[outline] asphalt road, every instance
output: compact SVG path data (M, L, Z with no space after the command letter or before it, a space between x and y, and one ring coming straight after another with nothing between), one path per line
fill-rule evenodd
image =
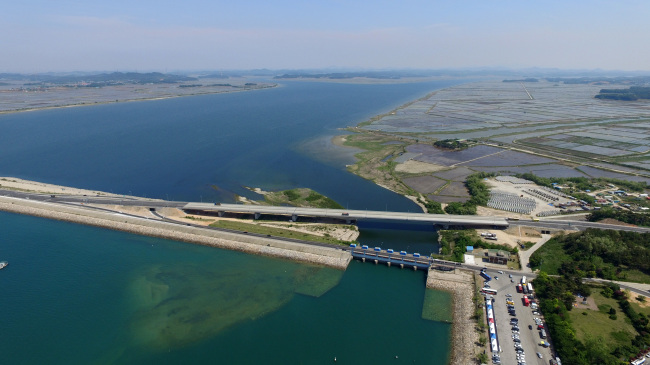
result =
M151 208L173 207L178 208L184 207L188 202L169 201L130 197L77 196L71 195L54 195L23 192L4 189L0 189L0 195L24 199L65 204L98 204L136 206ZM650 228L640 227L631 227L597 223L589 222L552 219L554 220L526 221L508 221L513 226L520 225L543 228L572 229L584 229L589 228L610 229L650 233ZM347 248L337 245L299 240L295 239L274 237L258 234L185 223L169 219L155 212L151 212L160 220L175 224L252 236L257 236L319 246L343 249ZM634 293L649 296L650 292L640 288L630 286L623 282L616 282L621 288L629 290ZM99 207L92 207L84 206L85 208L101 210L141 218L142 217ZM478 271L482 269L482 265L461 264L460 268ZM505 278L509 274L521 276L523 272L512 270L503 270ZM533 273L525 273L528 278L533 279L537 276ZM597 279L584 279L594 281L605 281Z
M155 208L170 207L181 208L187 204L186 202L152 200L124 197L125 198L115 197L79 196L73 196L69 195L52 197L48 194L40 194L20 192L9 190L0 189L0 196L8 196L22 199L73 205L78 207L82 207L86 209L99 210L142 219L161 220L166 222L183 226L191 226L197 228L209 230L226 232L246 236L255 236L278 240L331 248L348 250L347 247L339 245L288 238L240 231L194 224L173 220L165 217L154 211L150 212L157 218L148 218L105 208L83 205L79 205L82 203L87 204L136 206L148 208Z
M650 233L650 228L644 227L633 227L616 225L599 223L582 221L562 220L554 219L552 220L541 220L537 222L533 221L518 221L510 220L509 222L511 226L522 226L544 228L550 228L568 230L576 229L580 230L584 230L588 228L609 229L625 231L632 231L642 233Z

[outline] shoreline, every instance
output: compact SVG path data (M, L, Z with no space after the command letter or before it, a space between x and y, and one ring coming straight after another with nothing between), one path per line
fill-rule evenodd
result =
M0 196L0 211L28 215L115 230L141 235L191 243L271 257L286 259L299 262L324 266L341 270L345 270L352 258L349 252L339 249L307 245L261 237L240 235L233 233L209 230L190 226L184 226L166 222L94 210L80 206L65 205Z
M129 102L150 101L161 100L184 97L198 96L202 95L221 94L244 92L261 90L279 87L280 85L276 83L267 86L247 89L222 91L210 91L188 94L184 94L161 96L154 96L142 98L128 98L120 100L110 101L94 101L75 103L63 105L55 105L39 107L31 107L22 109L0 110L0 115L27 112L55 109L69 108L91 106L111 104L124 103Z
M472 318L473 314L473 296L474 290L473 279L473 274L458 270L451 274L430 269L427 275L426 288L431 289L448 292L452 295L452 320L450 345L449 365L465 365L475 363L474 354L479 337L475 330L476 324Z

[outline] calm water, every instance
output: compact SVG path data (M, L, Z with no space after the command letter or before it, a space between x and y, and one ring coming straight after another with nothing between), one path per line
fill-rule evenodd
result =
M8 363L117 363L121 364L160 363L331 363L336 356L339 363L413 363L444 364L448 353L449 331L448 316L448 296L424 294L425 273L352 262L346 273L262 257L1 212L0 258L11 262L0 274L2 338L0 352ZM232 200L235 194L251 196L242 186L280 189L308 186L354 209L417 211L410 201L346 172L344 165L351 162L351 153L332 148L326 141L337 133L336 128L355 124L446 84L358 85L291 83L279 88L251 93L228 94L0 115L0 175L16 177L121 193L182 200ZM362 242L424 253L433 248L434 231L427 228L362 224Z
M321 141L338 133L337 128L353 125L452 82L387 85L355 85L295 82L277 88L252 92L197 96L154 101L124 103L0 115L0 174L110 192L179 200L210 200L233 201L234 194L252 196L243 186L273 190L297 187L309 187L330 197L351 209L372 209L402 211L415 210L417 206L407 200L345 171L345 164L352 161L351 153L335 154Z

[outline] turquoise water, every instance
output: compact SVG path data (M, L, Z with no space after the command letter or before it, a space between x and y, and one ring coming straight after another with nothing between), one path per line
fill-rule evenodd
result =
M0 352L8 364L110 364L238 363L242 364L331 363L335 356L340 363L404 363L445 364L450 324L422 319L425 273L353 262L345 273L339 271L246 254L32 217L0 212L3 231L1 256L10 259L10 265L0 273L2 338Z
M0 260L10 261L10 266L0 272L2 337L0 352L8 363L33 364L262 363L331 363L335 356L339 363L409 363L444 364L448 353L449 333L445 310L423 306L425 273L353 262L345 273L269 258L1 212ZM0 115L0 174L84 188L168 199L233 201L235 194L256 197L243 186L260 187L267 190L309 187L331 197L351 209L418 211L411 201L346 172L344 165L351 162L352 154L332 147L327 141L341 127L350 126L449 84L355 85L303 83L289 83L278 88L250 93L202 96ZM360 241L375 246L426 253L435 249L435 233L431 227L393 226L362 223ZM437 295L441 307L449 308L448 297Z

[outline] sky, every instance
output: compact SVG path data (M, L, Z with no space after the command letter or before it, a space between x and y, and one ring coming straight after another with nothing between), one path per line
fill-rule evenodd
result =
M555 1L505 0L305 0L301 1L281 0L154 0L23 0L4 2L0 15L0 72L231 70L264 68L273 69L307 69L332 68L371 69L512 68L516 69L534 67L567 69L650 70L650 1L572 0Z

